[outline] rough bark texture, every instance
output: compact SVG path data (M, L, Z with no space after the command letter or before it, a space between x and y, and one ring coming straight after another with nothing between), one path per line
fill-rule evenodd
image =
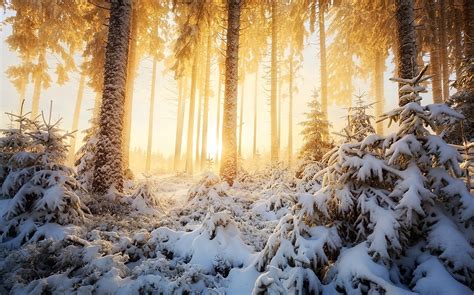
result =
M398 77L403 78L413 78L418 72L416 60L417 60L416 37L414 23L413 0L395 0L396 8L396 24L398 60L397 59L398 69ZM399 101L401 106L407 102Z
M463 5L463 19L464 41L464 58L474 58L474 1L470 0L464 0Z
M85 84L86 74L82 73L80 78L78 90L76 100L71 131L76 131L76 132L70 139L69 146L68 163L73 166L75 159L76 141L78 125L80 112L83 99Z
M271 23L271 36L272 40L271 49L271 103L270 101L271 109L271 160L272 164L276 164L279 159L279 141L278 137L277 114L277 51L278 25L277 20L278 10L277 8L278 4L278 0L273 0L271 8L272 12Z
M188 131L187 138L186 163L186 170L185 168L186 173L191 174L193 173L193 146L194 124L195 102L196 90L197 68L197 52L196 52L193 60L191 78L191 89L190 93L189 114L188 124L187 133Z
M242 144L243 124L243 116L244 104L244 100L245 94L244 96L245 81L245 77L244 70L242 74L241 73L242 78L241 93L240 114L239 119L239 129L238 148L238 157L241 158L242 156Z
M384 77L383 77L385 69L385 57L383 53L379 51L380 52L376 52L375 61L374 85L375 91L375 98L376 102L375 107L375 115L377 119L383 114L385 101L384 96ZM384 122L378 122L376 125L376 130L377 134L383 134L384 130L383 126Z
M145 172L149 172L150 171L151 163L152 145L153 137L153 122L154 116L155 94L156 75L157 65L157 60L158 59L154 58L153 63L152 74L151 91L150 98L149 121L148 128L147 151L146 155Z
M178 79L178 98L177 117L177 121L176 134L175 143L174 166L174 170L177 171L180 169L181 155L182 138L183 134L184 118L185 100L183 96L183 82L183 78Z
M326 45L325 22L324 9L322 6L322 1L320 0L319 3L319 30L320 54L321 88L321 109L323 113L325 119L327 120L328 108L328 101L327 94L328 90L327 81L327 68L326 49Z
M444 101L449 100L449 73L448 58L447 45L448 47L447 40L447 30L446 9L446 5L445 0L439 0L439 6L438 4L439 10L439 37L440 59L442 71L443 100Z
M254 161L256 159L257 151L257 105L258 93L257 95L258 89L258 64L257 66L255 75L254 94L254 117L253 136L253 157Z
M452 29L452 33L454 36L454 47L455 69L457 78L460 74L461 70L461 65L463 57L462 48L462 18L458 16L461 12L457 9L453 8L452 12L454 15L450 18L452 18L454 23ZM453 5L455 4L450 4Z
M236 176L237 168L236 124L237 106L238 69L239 38L241 6L241 0L228 0L227 36L226 41L227 42L225 66L225 88L224 105L223 126L222 137L223 141L222 162L220 169L220 173L224 180L232 185Z
M125 91L127 76L127 64L129 43L131 12L131 0L117 0L111 2L110 13L108 39L106 50L104 76L104 87L102 97L102 101L99 132L97 148L96 161L93 183L94 192L100 194L104 194L113 187L119 191L123 190L122 147L123 117L124 113Z
M124 118L123 143L123 165L124 169L128 169L129 165L130 142L131 138L131 130L132 118L133 104L134 84L138 63L137 51L138 33L138 27L137 23L139 18L137 6L138 6L138 0L132 11L131 30L131 38L129 46L129 53L127 71L127 77L128 77L126 86Z
M207 47L206 66L204 92L203 120L202 140L201 155L201 161L200 166L205 168L205 162L208 156L207 154L208 120L209 107L210 85L210 79L211 57L211 32L209 32L207 38Z
M435 76L431 79L432 87L433 103L441 103L443 99L442 96L443 95L442 90L441 77L442 79L440 62L439 41L438 19L437 17L435 7L432 5L428 5L427 10L428 17L429 21L429 28L431 32L429 40L430 40L430 65L429 69L431 74Z

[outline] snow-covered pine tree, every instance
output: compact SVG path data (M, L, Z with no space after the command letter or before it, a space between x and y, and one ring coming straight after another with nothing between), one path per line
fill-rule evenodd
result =
M8 164L8 174L2 184L2 194L10 198L0 222L0 232L1 242L10 247L17 247L31 239L36 240L49 234L53 235L56 233L48 232L48 224L55 223L62 225L81 222L84 217L84 211L89 211L83 204L78 194L82 188L75 178L74 170L64 165L67 155L67 147L66 142L72 134L61 132L58 128L59 121L53 124L43 118L43 123L36 120L27 120L23 115L15 116L20 124L22 130L16 132L17 149L10 157ZM13 142L7 135L0 142ZM5 152L2 148L2 159ZM45 228L41 230L44 224Z
M306 160L319 161L326 152L331 149L332 145L329 139L327 132L329 124L325 118L324 114L321 109L321 106L317 99L317 92L313 90L312 99L308 104L309 112L305 113L306 120L299 123L303 128L301 132L303 136L304 142L300 152L300 158Z
M282 219L262 252L256 265L258 271L263 271L269 266L299 274L292 279L275 275L271 279L297 289L294 292L320 292L323 284L327 291L347 293L408 293L408 289L421 293L444 293L471 294L474 250L471 244L473 239L474 199L460 179L460 154L443 140L445 128L463 117L445 105L439 104L421 106L419 93L426 90L419 84L431 77L424 75L426 67L414 79L392 79L403 84L400 90L400 100L406 103L381 117L397 122L399 127L397 132L385 138L375 134L370 135L360 142L347 142L324 157L328 167L322 171L323 181L321 189L313 195L300 194L292 213ZM260 276L255 286L261 290L272 273L268 271Z
M23 114L21 110L19 115L7 113L10 119L11 124L10 128L0 130L3 137L0 138L0 188L2 187L4 182L10 171L14 169L13 163L11 162L11 158L16 154L27 149L27 148L31 146L31 138L26 133L31 126L31 121L29 118L30 113Z
M98 132L99 131L98 124L98 116L94 116L90 121L90 127L84 131L83 146L77 151L76 156L75 165L77 174L77 178L82 187L88 191L92 191L92 184L96 158L95 155L97 150Z

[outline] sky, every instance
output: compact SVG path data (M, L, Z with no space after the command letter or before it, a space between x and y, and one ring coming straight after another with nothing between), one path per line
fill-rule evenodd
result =
M163 63L159 63L156 84L155 110L152 153L160 153L167 157L173 155L175 144L177 104L177 85L172 72L166 70ZM320 82L319 49L316 31L306 42L301 69L296 73L295 83L299 91L294 94L293 131L295 152L302 144L301 129L298 123L305 119L304 114L307 110L307 104L311 99L311 94L314 89L319 89ZM131 148L146 148L151 81L152 62L151 58L143 58L140 63L134 89L132 121ZM52 83L51 87L41 92L40 109L48 113L51 100L53 104L52 118L62 118L61 128L71 131L72 120L79 81L79 72L72 72L70 76L70 80L61 86ZM5 26L1 29L0 90L0 106L2 112L16 112L19 108L19 96L5 72L11 66L21 62L15 52L10 51L4 39L11 33L11 27ZM260 153L268 153L270 146L270 123L269 84L266 73L269 67L268 57L260 66L258 81L257 110L258 117L257 126L257 147ZM244 86L244 104L243 157L247 158L252 154L253 140L254 92L255 74L247 74ZM214 94L210 99L208 145L209 154L213 155L217 147L216 142L217 86L216 82L219 74L215 60L211 68L211 88ZM385 111L397 106L397 84L388 80L393 74L392 55L386 61L387 69L384 77ZM82 131L88 127L94 103L95 94L91 89L86 88L82 105L78 133L78 144L82 139ZM346 110L331 104L331 92L328 96L330 106L328 116L333 131L338 131L344 127L345 121L342 117L346 114ZM282 105L281 147L284 151L287 147L288 121L288 99ZM360 92L370 93L370 81L354 79L356 94ZM31 108L32 84L27 87L25 107L28 112ZM9 123L8 117L3 114L0 118L0 128L6 128ZM186 109L184 126L187 126L188 107ZM242 87L238 87L238 98L240 103ZM51 66L55 64L54 58L48 56ZM423 95L431 103L431 93ZM364 98L371 103L374 99L368 95ZM55 80L54 69L51 69L53 80ZM80 57L76 55L76 61L80 64ZM183 137L183 147L187 146Z

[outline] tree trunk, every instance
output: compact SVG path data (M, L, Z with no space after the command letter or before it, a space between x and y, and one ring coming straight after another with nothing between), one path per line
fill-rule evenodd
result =
M178 98L177 119L176 136L175 143L174 166L174 171L179 171L180 167L181 157L181 151L183 131L184 119L185 100L183 96L183 76L178 81Z
M200 166L205 168L205 162L208 156L207 153L208 121L209 104L210 88L210 78L211 56L211 33L209 29L207 40L207 46L206 67L204 93L203 119L202 143L201 152L201 162Z
M241 5L242 1L238 0L228 0L227 36L225 69L225 85L224 108L223 124L222 137L223 141L222 162L220 173L225 181L232 185L236 176L237 170L236 128L237 102L238 72L239 37L240 23Z
M271 8L272 12L271 21L271 36L272 40L271 49L271 163L276 164L279 159L279 141L278 137L277 114L277 58L278 24L277 20L278 10L277 11L278 1L276 0L272 0L272 4Z
M413 0L396 0L396 29L398 44L397 43L398 71L398 76L401 78L406 78L408 79L414 77L418 72L416 60L417 58L416 41L416 37L414 23L413 4ZM404 105L406 101L399 101L399 105ZM400 88L401 84L399 84Z
M102 99L101 92L96 92L96 95L94 101L93 117L93 121L98 122L98 121L100 117L101 103Z
M322 4L322 0L319 0L319 13L318 17L319 23L320 60L321 82L321 108L324 120L328 120L328 96L327 98L328 93L327 70L326 47L325 21L325 10ZM328 126L326 124L324 127L326 130L322 133L328 135L329 133Z
M239 126L238 153L239 161L242 157L242 143L243 123L243 116L244 104L244 100L245 94L244 96L245 80L245 72L243 69L241 76L242 76L241 95L240 111L239 122ZM244 69L244 67L241 68Z
M194 125L195 102L196 90L197 69L198 53L196 49L192 63L191 84L190 98L189 109L189 113L187 141L186 162L186 170L185 168L186 173L191 174L193 173L193 147Z
M474 1L470 0L464 0L463 5L463 20L464 42L464 57L468 59L474 57Z
M137 8L138 4L138 0L136 6L135 4L132 10L131 39L129 46L129 53L127 69L127 75L128 79L126 84L125 105L124 123L123 138L123 164L124 170L129 168L129 160L130 146L131 132L132 116L133 104L134 84L138 63L137 51L138 33L138 25L137 25L139 17Z
M21 113L22 111L22 106L24 105L25 97L26 93L27 81L24 77L21 81L21 85L19 91L19 112L17 113Z
M293 48L291 48L290 60L289 69L289 103L288 124L288 166L290 167L292 166L293 148Z
M449 71L448 58L447 45L448 47L447 40L447 31L446 8L446 4L445 0L439 0L439 32L440 40L439 44L440 52L440 58L442 69L442 74L443 96L443 101L449 100Z
M257 147L257 135L256 137L257 131L257 101L258 93L257 95L258 89L258 71L259 65L257 64L256 72L255 75L254 94L254 119L253 142L253 158L255 161L256 157L257 151L256 145Z
M75 106L72 125L72 132L76 131L76 132L70 139L69 146L69 150L68 161L71 166L74 164L75 158L75 151L78 125L80 112L83 99L85 84L86 74L82 73L80 78L78 91Z
M197 86L199 90L198 110L197 117L197 124L196 145L195 155L196 167L195 167L198 171L201 169L200 164L200 155L201 133L201 128L202 106L204 93L203 80L203 72L201 66L199 68L199 72L198 77L199 77ZM203 61L200 57L197 64L202 65ZM199 56L201 55L200 53Z
M38 57L38 62L36 71L34 74L34 88L32 100L32 104L31 117L33 119L37 117L39 113L39 104L41 92L42 82L42 70L44 69L45 59L44 53L40 53Z
M127 78L127 67L131 14L131 0L118 0L111 2L108 32L108 40L106 48L105 58L104 81L100 121L100 127L98 139L93 184L94 192L100 194L104 194L110 189L114 188L119 191L123 191L122 141L123 123L125 96L125 90Z
M462 50L462 18L458 17L458 13L461 14L459 10L455 8L454 7L454 3L450 4L453 6L452 10L452 14L454 14L450 17L454 20L453 21L452 35L454 35L454 51L455 67L456 77L459 77L461 70L461 66L463 57Z
M215 160L215 164L218 171L219 169L219 141L220 127L221 107L221 90L222 80L221 82L222 73L219 73L218 84L217 106L216 131L216 141Z
M153 132L154 107L155 103L155 89L156 77L157 63L157 59L156 56L153 60L152 77L151 89L150 100L149 119L148 130L147 151L146 155L145 172L147 173L150 171L151 163L152 148Z
M438 19L436 13L436 11L432 5L428 5L427 12L430 24L430 28L432 32L430 40L430 72L433 76L432 80L431 78L432 87L433 103L441 103L443 100L442 94L441 73L441 69L439 48L440 48L439 42L439 38Z
M375 114L376 118L380 118L384 111L384 103L385 105L384 96L384 77L383 77L385 69L385 56L381 51L377 51L375 58L375 67L374 80L375 98L376 102L375 107ZM383 124L385 122L377 122L376 125L376 130L377 134L382 135L384 131Z
M277 99L278 103L277 110L278 108L277 123L277 128L278 132L277 133L278 142L278 146L281 147L281 129L282 107L282 89L283 81L281 78L281 74L276 76L278 77L278 90ZM280 154L280 150L279 148L279 152ZM279 153L279 157L280 159L280 155ZM279 70L276 71L279 72Z

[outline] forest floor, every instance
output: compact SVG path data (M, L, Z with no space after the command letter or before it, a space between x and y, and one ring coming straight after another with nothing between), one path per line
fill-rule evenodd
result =
M281 217L286 214L291 206L287 194L291 190L286 186L272 186L276 178L287 177L283 174L249 177L230 188L212 173L193 178L184 176L165 175L135 181L129 185L129 193L122 196L106 196L100 200L90 200L88 205L92 212L81 225L60 226L48 223L42 230L43 234L17 250L0 250L0 293L26 294L61 293L139 294L159 290L165 293L205 293L250 294L259 275L254 266L256 259ZM4 208L8 204L0 204Z

